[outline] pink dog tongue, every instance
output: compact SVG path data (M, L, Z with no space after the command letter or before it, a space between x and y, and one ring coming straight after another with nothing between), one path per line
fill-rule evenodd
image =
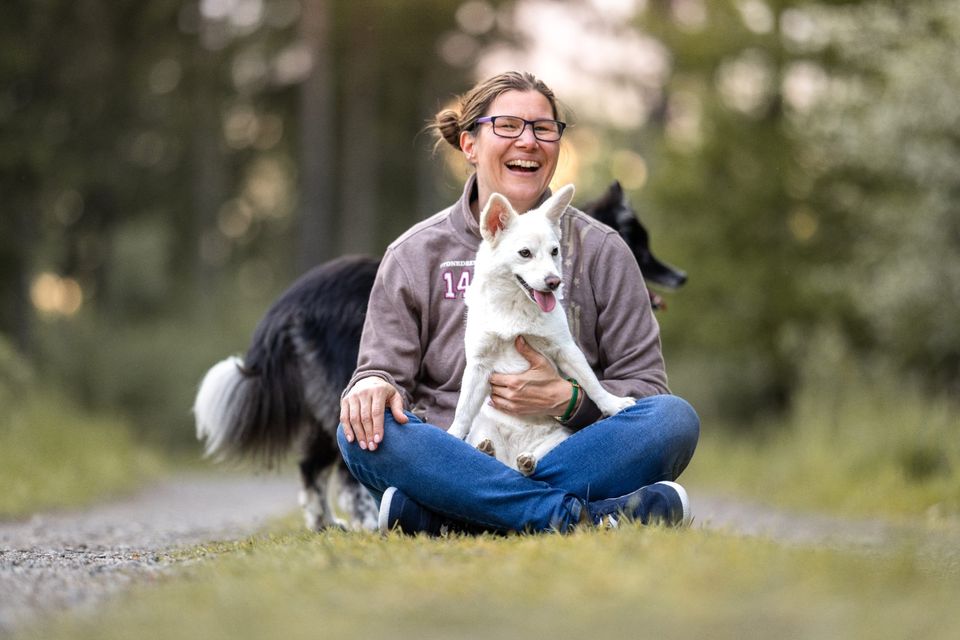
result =
M542 292L534 289L534 298L539 307L543 312L547 313L553 310L556 304L556 300L554 294L551 292Z

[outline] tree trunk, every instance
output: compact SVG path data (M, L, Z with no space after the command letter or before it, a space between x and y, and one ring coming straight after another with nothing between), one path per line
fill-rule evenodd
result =
M332 73L330 46L331 40L331 6L328 0L305 0L300 26L302 39L311 52L312 66L310 74L301 86L300 105L300 192L301 196L299 229L300 233L299 267L302 272L318 263L334 257L338 252L334 212L335 194L334 159L336 155L335 134L334 79Z
M16 253L16 270L13 297L14 304L13 317L14 342L20 352L29 356L33 355L33 345L32 323L34 316L30 296L30 252L24 248L34 245L34 221L37 217L21 207L16 211L17 219L17 229L16 236L20 245Z
M229 180L225 164L226 159L221 148L221 136L222 126L218 82L218 56L202 47L198 47L195 71L195 85L193 94L195 119L192 125L191 145L192 175L191 193L194 213L189 223L192 227L191 234L197 244L194 254L195 266L194 274L196 290L200 301L213 301L212 294L216 287L216 276L221 260L220 252L226 251L225 242L219 235L217 229L218 212L227 197Z
M344 93L342 173L339 217L341 222L341 250L346 253L368 253L375 250L378 244L375 232L379 201L380 139L377 106L380 102L378 92L378 42L379 36L376 19L355 2L349 17L350 40L346 65L347 72Z

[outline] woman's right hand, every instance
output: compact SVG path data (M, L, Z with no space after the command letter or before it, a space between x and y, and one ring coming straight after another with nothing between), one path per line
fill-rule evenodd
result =
M403 399L401 393L392 385L380 377L370 376L357 382L341 400L341 408L340 421L344 428L344 436L348 442L357 441L361 449L375 450L384 437L384 417L385 409L388 405L394 418L401 425L409 421L403 410Z

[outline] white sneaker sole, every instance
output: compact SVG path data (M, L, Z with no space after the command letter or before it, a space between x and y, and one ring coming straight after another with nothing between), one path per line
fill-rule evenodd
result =
M397 490L397 487L388 487L384 493L381 500L378 516L378 528L381 533L389 533L389 513L392 500Z
M661 481L656 483L669 486L677 492L681 501L683 517L681 521L677 526L682 527L686 527L690 525L692 521L692 512L690 506L689 499L686 491L679 483L668 481Z

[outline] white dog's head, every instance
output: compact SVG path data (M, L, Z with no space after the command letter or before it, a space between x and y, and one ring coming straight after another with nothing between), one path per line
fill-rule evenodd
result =
M498 193L492 194L480 215L480 230L484 241L477 258L477 269L486 269L491 276L510 278L546 314L556 307L555 292L561 283L560 218L574 196L575 187L571 184L560 189L540 206L523 214L518 214L506 198Z

